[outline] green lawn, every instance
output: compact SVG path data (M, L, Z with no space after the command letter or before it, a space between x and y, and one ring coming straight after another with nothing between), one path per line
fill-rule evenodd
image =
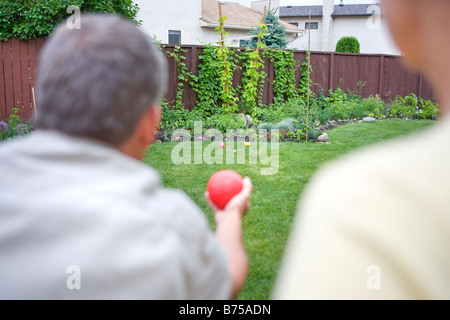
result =
M281 143L279 150L279 170L277 174L269 176L261 175L260 168L268 166L246 164L242 165L233 164L216 165L198 164L176 165L171 162L171 151L178 143L173 142L157 144L151 147L146 157L145 162L159 171L162 176L164 186L183 190L203 209L208 218L212 229L214 229L214 222L212 212L209 208L203 196L209 177L215 172L222 169L231 169L251 178L254 185L254 191L252 197L252 207L244 219L244 229L245 245L250 259L250 269L246 284L238 299L253 300L265 300L269 298L290 232L291 224L296 211L297 204L300 196L314 172L325 163L342 155L364 146L420 131L434 124L436 122L424 120L418 121L393 119L380 121L373 123L357 123L338 127L328 132L331 144L307 143ZM203 142L204 148L211 142Z

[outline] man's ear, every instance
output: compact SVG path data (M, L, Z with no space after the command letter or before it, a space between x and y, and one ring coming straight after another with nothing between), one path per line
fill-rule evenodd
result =
M417 70L421 69L423 62L425 52L422 43L426 36L423 31L427 29L423 25L424 21L421 17L422 12L420 11L421 7L415 4L411 4L408 0L393 1L387 0L383 2L390 27L391 33L397 45L401 49L405 56L404 60L409 67Z
M155 105L149 108L145 113L141 119L139 124L140 128L140 142L143 146L147 147L152 144L156 135L156 132L159 127L160 123L161 113L159 106Z

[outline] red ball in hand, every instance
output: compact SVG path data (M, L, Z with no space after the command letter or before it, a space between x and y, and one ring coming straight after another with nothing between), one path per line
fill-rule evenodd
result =
M218 209L223 210L229 201L235 196L240 193L243 187L243 180L241 176L236 172L232 170L221 170L212 175L208 182L207 186L207 190L209 194L209 198L211 201Z

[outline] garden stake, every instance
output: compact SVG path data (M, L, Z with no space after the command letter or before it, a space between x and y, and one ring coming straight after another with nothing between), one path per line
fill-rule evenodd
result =
M218 3L219 7L219 12L220 20L219 18L221 33L222 50L225 52L225 48L224 29L224 23L222 13L222 3L220 2ZM224 66L225 64L224 70L225 74L227 73L226 64L226 56L224 53ZM225 83L226 88L226 92L227 94L229 93L228 82ZM231 103L227 102L227 107L229 111L230 108L230 104Z
M35 115L36 117L37 113L37 110L35 96L34 88L33 86L32 90L33 104Z
M309 19L308 38L308 52L307 54L308 66L307 93L307 107L306 126L306 142L308 142L308 134L309 116L310 96L310 44L311 24L311 10L309 13Z

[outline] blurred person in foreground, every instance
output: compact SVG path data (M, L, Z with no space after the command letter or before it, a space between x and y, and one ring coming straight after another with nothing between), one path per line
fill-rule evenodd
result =
M163 56L152 41L130 22L115 16L91 15L82 17L80 30L70 30L62 24L46 43L40 57L37 87L38 114L35 120L35 130L30 136L0 145L0 162L2 182L0 186L0 299L225 299L236 298L246 279L248 266L247 256L242 241L242 219L249 206L252 184L245 178L243 191L232 199L223 211L216 211L216 234L210 230L205 216L193 201L180 191L163 189L158 172L142 163L148 147L152 142L160 120L159 99L166 89L167 69Z
M410 69L424 72L437 93L442 108L441 121L431 129L411 137L380 145L339 160L327 166L313 180L301 200L298 214L273 293L275 299L450 299L450 114L450 0L385 0L382 5L393 36L400 49L405 53L404 61Z

